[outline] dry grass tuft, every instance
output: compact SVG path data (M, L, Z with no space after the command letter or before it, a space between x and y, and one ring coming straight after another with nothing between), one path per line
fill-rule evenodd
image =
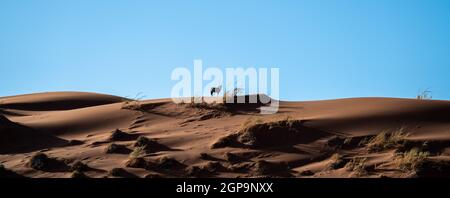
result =
M367 168L366 164L367 158L361 157L355 157L346 164L345 167L347 170L355 172L358 175L362 175L367 174Z
M108 145L105 149L105 153L109 154L113 154L115 153L120 154L124 154L129 153L130 150L124 145L112 143L113 144Z
M144 112L145 111L142 107L142 99L146 97L145 95L141 95L144 93L141 92L137 93L133 99L128 98L124 98L121 109L126 109L131 110Z
M141 168L146 169L148 167L148 163L144 158L140 157L133 157L129 159L128 160L125 164L126 167L137 168Z
M146 149L146 147L145 146L141 146L139 147L135 147L133 151L130 153L130 157L133 158L138 158L146 155L147 154Z
M75 162L74 162L70 168L70 171L76 171L83 172L89 170L89 166L81 161L77 161Z
M210 147L214 149L219 148L236 146L254 148L266 148L275 146L279 146L283 144L289 144L302 142L307 141L312 138L303 135L310 132L315 134L309 129L303 126L304 121L300 120L285 119L280 121L266 122L252 120L244 122L241 128L238 132L225 136L217 140L217 141ZM317 132L316 135L321 132Z
M331 159L331 163L330 161L329 166L331 169L339 169L345 167L348 162L348 160L344 159L344 157L337 153L333 155L332 155L330 159Z
M247 128L256 124L261 124L265 122L260 118L251 117L247 119L242 123L241 128L243 129Z
M70 177L73 178L87 178L89 177L82 172L83 171L76 170L74 171L73 171Z
M416 171L422 168L422 167L427 160L427 159L430 154L427 152L420 151L418 148L414 148L402 154L398 157L397 157L395 161L395 165L400 169L406 171Z
M382 132L371 139L367 141L367 146L370 151L380 151L397 147L401 146L405 141L405 140L409 135L406 131L404 127L401 128L393 132L390 132L386 131Z

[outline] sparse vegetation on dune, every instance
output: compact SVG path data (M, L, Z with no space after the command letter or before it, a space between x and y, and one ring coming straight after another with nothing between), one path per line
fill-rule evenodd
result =
M169 157L163 157L156 161L157 167L157 168L168 169L176 169L183 168L187 165L185 165L181 163L177 160L175 158Z
M265 122L260 118L251 117L247 119L242 123L241 128L247 128L251 126L257 124L261 124Z
M208 169L203 166L188 166L185 171L187 175L191 176L192 177L207 177L213 174L213 172L212 172Z
M264 160L260 160L256 162L254 166L254 170L257 174L262 175L269 175L280 172L285 172L289 170L289 168L287 164L285 163L275 163Z
M226 110L226 106L222 103L214 103L216 102L208 103L203 101L201 102L195 102L185 103L186 106L190 108L195 108L202 109L213 110L224 111Z
M70 171L76 171L83 172L88 170L89 168L90 167L81 161L77 161L75 162L74 162L70 168Z
M417 99L422 100L431 100L432 98L432 92L428 89L422 91L421 92L420 90L417 96Z
M246 108L251 107L255 108L264 104L261 101L263 96L265 101L271 99L266 95L261 94L253 95L246 95L238 96L237 94L238 88L233 92L237 93L229 93L224 94L222 98L217 100L207 100L203 97L191 97L189 101L185 100L177 104L185 105L187 107L199 109L210 110L214 110L218 111L227 112L243 110Z
M259 114L265 104L248 102L250 98L244 95L233 99L245 99L245 103L221 103L221 97L205 97L203 102L178 104L169 99L161 99L141 101L122 101L119 97L91 95L76 97L62 93L50 101L46 95L19 96L8 98L7 104L0 109L0 140L1 144L0 167L0 178L7 177L66 178L105 177L114 178L135 177L158 178L186 178L190 177L211 178L310 177L314 178L345 177L450 177L450 163L449 156L450 140L447 131L449 120L446 116L450 109L450 102L441 100L420 101L413 99L389 98L356 98L320 101L279 101L279 112L275 114ZM120 109L122 102L127 104L123 107L137 110ZM62 139L54 144L54 138ZM208 103L217 98L217 103Z
M113 153L120 154L125 154L130 152L130 149L129 149L124 145L112 143L113 144L108 145L105 149L105 152L108 154L115 154Z
M395 148L400 146L404 144L406 140L406 138L410 135L406 132L406 128L403 127L399 129L392 132L386 131L384 131L380 133L374 137L368 140L367 144L366 144L369 150L372 151L381 151L383 150Z
M42 170L47 168L49 164L50 160L48 156L46 154L42 153L37 153L30 158L29 163L30 167L37 170Z
M134 144L134 150L130 153L130 157L126 163L127 168L128 167L139 168L148 168L149 164L144 158L147 154L147 153L160 151L163 150L170 150L169 148L159 143L155 140L150 139L144 136L140 136ZM163 159L158 160L160 161L155 164L163 164L168 163L170 167L170 163L175 161L176 160L170 158L170 159L163 158Z
M144 136L140 136L136 141L134 144L135 150L137 149L139 150L143 150L146 152L156 152L164 150L170 150L168 147L162 144L161 144L156 140L148 138Z
M300 131L299 129L302 127L303 123L301 120L291 120L288 119L276 122L262 123L256 123L252 125L247 126L241 130L241 134L238 138L238 141L243 144L252 147L265 146L269 146L272 144L276 144L279 142L288 142L298 138L296 136Z
M422 168L423 166L430 154L427 152L420 151L420 149L416 148L401 154L395 159L395 163L398 168L405 171L416 171Z
M132 98L124 98L121 109L125 109L137 111L145 111L142 107L142 99L146 97L144 94L143 96L141 91L140 93L136 94L136 96L135 97L131 99Z
M211 172L217 172L217 171L225 169L225 167L223 167L223 166L220 162L212 161L210 162L208 162L205 166L206 169Z
M143 111L142 106L142 102L138 100L133 100L129 101L126 101L122 103L122 107L120 108L125 109L137 111Z
M237 155L233 153L229 152L225 153L225 158L228 162L233 164L234 163L238 163L242 161L243 159Z
M138 137L138 138L134 144L134 147L146 147L151 145L157 142L155 142L155 141L148 138L144 136L142 136Z
M71 167L67 166L67 161L62 159L48 157L46 154L42 153L37 153L31 157L28 162L27 165L35 170L48 171L58 170L65 171L69 170L70 168Z
M212 150L213 149L222 148L226 147L231 146L236 143L236 136L237 138L238 134L232 134L220 138L211 145Z
M142 168L146 169L148 165L148 163L144 158L140 157L132 157L128 159L125 164L126 167L137 168Z
M140 157L146 155L146 147L142 146L138 147L135 147L133 151L130 153L130 157L135 158Z
M131 134L123 131L119 129L115 129L115 130L111 132L110 136L108 137L107 141L128 141L136 139L137 135L135 134Z
M303 125L304 121L291 119L285 119L280 121L267 122L263 123L263 122L246 121L242 127L238 132L223 137L218 140L210 147L217 148L237 146L255 148L259 148L263 147L267 148L281 144L286 145L298 144L299 143L311 141L320 136L324 132L306 127Z
M133 174L122 168L114 168L109 171L109 175L115 177L132 178L136 178L137 176Z
M347 160L341 155L337 153L336 153L332 155L330 159L331 160L329 164L329 167L332 169L339 169L344 167L348 162L348 160Z
M89 177L82 172L83 171L76 170L72 172L70 177L73 178L87 178Z
M367 158L363 157L356 157L352 159L345 165L345 167L346 169L353 172L357 175L359 176L367 174L367 169L368 169L366 164Z

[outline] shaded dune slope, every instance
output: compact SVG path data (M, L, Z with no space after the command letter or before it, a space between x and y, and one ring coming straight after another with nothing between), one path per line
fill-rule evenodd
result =
M67 141L53 136L44 134L36 130L10 121L2 115L0 115L0 154L9 154L29 152L37 150L42 149L53 147L63 146L67 144Z

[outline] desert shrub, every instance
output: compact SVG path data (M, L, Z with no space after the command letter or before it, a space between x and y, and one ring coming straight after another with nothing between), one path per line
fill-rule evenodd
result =
M50 160L48 156L46 154L42 153L37 153L30 158L29 163L30 167L37 170L43 170L47 168L49 164Z
M339 169L345 167L345 166L348 162L348 160L344 159L340 154L337 153L333 155L332 154L331 161L329 164L329 167L332 169Z
M71 168L70 167L66 165L69 163L69 160L64 159L52 158L48 157L46 154L42 153L37 153L31 157L28 162L27 165L32 168L36 170L47 171L67 171Z
M152 143L152 142L153 141L148 138L144 136L139 136L134 145L134 147L143 147L148 145Z
M362 175L367 173L367 168L366 164L367 158L360 157L356 157L351 160L345 165L345 168L350 171L354 171L357 175Z
M258 148L276 146L301 143L302 142L308 141L315 136L319 135L320 131L313 131L313 130L303 126L303 121L299 120L294 120L287 119L279 121L255 124L251 124L248 126L242 128L236 133L231 134L227 136L222 137L215 142L211 147L212 149L238 145L243 147ZM301 131L308 132L312 132L315 134L311 136L305 136Z
M136 158L141 157L145 155L146 155L146 148L142 146L140 147L135 147L133 151L130 153L130 157L132 158Z
M167 169L171 169L176 168L174 169L181 168L185 168L183 167L187 166L181 163L175 159L171 157L161 157L156 163L158 168Z
M287 164L283 163L277 163L269 162L264 160L260 160L255 163L254 168L255 172L261 175L267 175L282 171L287 171L288 169L288 168Z
M243 144L251 146L260 146L271 145L272 140L280 139L280 141L284 141L288 142L289 141L297 138L295 137L298 130L302 125L302 122L297 120L282 120L282 121L266 123L264 124L255 124L243 129L242 134L238 139ZM279 142L278 140L274 143Z
M399 169L406 171L416 171L422 168L423 165L426 161L429 155L429 153L420 151L418 148L414 148L402 154L396 158L395 163Z
M125 109L137 111L145 111L142 107L142 99L146 97L145 95L142 95L142 92L140 92L132 99L128 98L124 98L121 109Z
M225 153L225 158L228 162L233 163L238 163L243 161L243 159L237 155L229 152Z
M134 158L129 158L125 164L126 167L137 168L142 168L146 169L148 165L148 163L144 158L138 157L132 157Z
M134 145L136 151L136 148L142 148L137 150L143 150L146 152L155 152L165 150L171 150L168 147L157 142L156 140L150 139L144 136L140 136L137 140Z
M88 170L89 168L89 166L84 163L80 161L76 161L75 164L74 162L70 168L70 171L76 171L83 172Z
M206 102L204 101L203 97L191 97L191 100L179 104L185 105L185 107L198 109L205 110L226 111L227 110L227 106L222 102L218 101Z
M135 134L133 134L127 133L119 129L115 129L114 132L113 130L107 140L110 141L128 141L133 140L135 139L137 135Z
M264 121L260 118L257 118L252 117L248 118L242 123L241 128L247 128L253 125L258 124L262 124L263 122Z
M267 146L271 146L280 142L288 142L299 138L296 137L299 128L302 124L302 121L282 120L284 121L266 123L260 124L255 124L247 127L242 130L240 135L237 140L241 143L248 146L253 147Z
M380 151L393 148L400 146L405 142L405 138L409 136L408 132L407 134L405 128L401 128L393 132L384 131L380 133L374 137L368 140L367 144L366 144L369 150L372 151Z
M343 143L345 144L343 145L348 145L352 143L353 139L352 137L347 137L349 138L345 138Z
M114 168L109 171L109 175L115 177L132 178L138 177L137 176L133 174L122 168Z
M142 105L141 101L137 100L133 100L129 101L126 101L122 103L122 107L120 108L125 109L139 111L143 111L142 106Z
M224 169L224 168L220 162L209 162L205 165L205 169L206 169L210 172L214 172L218 171L222 169Z
M432 99L431 91L427 89L426 90L420 91L419 92L417 96L417 99L422 100L427 100Z
M232 134L227 136L221 137L211 145L212 150L213 149L222 148L229 146L230 146L236 143L236 138L240 135L238 134Z
M88 178L82 171L76 170L74 171L73 171L70 177L73 178Z
M115 144L113 143L109 145L105 148L105 152L108 154L118 153L121 154L129 152L129 150L125 145Z
M125 170L122 168L114 168L110 170L108 174L112 176L119 177L120 177L121 173Z
M186 174L190 176L197 177L204 177L208 176L212 174L207 168L198 166L190 166L186 168Z

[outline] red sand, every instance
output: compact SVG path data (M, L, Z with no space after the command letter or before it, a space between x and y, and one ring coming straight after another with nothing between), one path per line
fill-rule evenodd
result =
M138 176L187 177L382 177L449 176L448 167L450 160L450 101L385 98L361 98L300 102L280 102L279 113L272 115L260 115L258 109L253 105L230 109L197 107L184 104L175 104L169 99L149 100L137 102L128 102L123 98L101 94L74 92L60 92L23 95L0 98L0 161L5 168L27 177L70 177L73 173L67 169L35 170L29 166L30 157L39 152L45 153L48 157L62 161L69 166L76 161L81 161L91 167L83 172L89 177L121 177L109 172L114 168L124 168L127 173L124 177ZM237 143L211 148L217 141L233 134L245 133L243 124L249 121L248 127L260 123L265 126L276 124L289 117L289 122L298 121L299 125L291 126L296 139L283 139L284 131L291 129L280 127L275 132L253 131L249 136L259 141L270 137L274 141L268 146L253 147L239 143L239 138L230 138ZM395 131L402 127L406 134L399 143L375 151L370 149L367 141L386 130ZM141 156L145 164L132 168L126 166L138 136L145 136L156 141L160 147L149 146L147 153ZM404 168L398 163L401 155L413 148L417 148L427 153L425 166L415 169ZM130 134L128 139L107 140L115 128ZM106 153L105 149L112 143L123 145L126 151L119 153ZM429 171L427 164L441 167L441 172Z

